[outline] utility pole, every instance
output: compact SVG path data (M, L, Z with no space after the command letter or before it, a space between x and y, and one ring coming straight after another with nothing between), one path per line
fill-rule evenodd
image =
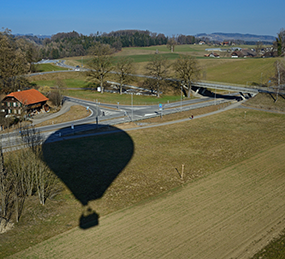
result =
M280 65L279 67L280 64L277 60L277 66L278 80L277 93L276 97L275 102L277 102L279 93L280 85Z
M182 111L182 85L180 85L181 91L181 113Z
M133 121L133 93L131 93L131 100L132 114L131 121Z

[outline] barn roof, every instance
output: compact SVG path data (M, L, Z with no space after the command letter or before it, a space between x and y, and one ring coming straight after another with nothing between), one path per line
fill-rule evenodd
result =
M17 99L20 102L25 105L29 105L41 102L48 101L48 98L35 89L31 89L29 90L19 91L8 94L5 98L9 97L13 97Z

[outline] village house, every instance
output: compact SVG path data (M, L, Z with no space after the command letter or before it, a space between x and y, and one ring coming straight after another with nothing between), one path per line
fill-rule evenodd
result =
M220 56L220 55L216 53L212 53L208 54L205 54L204 57L206 57L219 58Z
M1 112L5 112L6 116L7 115L21 116L25 111L28 114L34 114L40 112L41 110L46 111L49 109L47 104L48 98L35 89L32 89L28 90L13 92L5 96L1 103Z
M242 50L238 50L231 53L231 57L234 58L238 58L242 57L245 58L250 57L254 57L256 56L256 52L251 50L243 49Z

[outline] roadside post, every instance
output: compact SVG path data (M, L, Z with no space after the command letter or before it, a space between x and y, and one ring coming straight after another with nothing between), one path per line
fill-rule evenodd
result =
M160 116L162 119L162 104L159 104Z

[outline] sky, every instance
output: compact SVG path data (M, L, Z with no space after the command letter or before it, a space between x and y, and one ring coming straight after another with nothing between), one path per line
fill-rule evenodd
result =
M114 0L52 0L46 1L24 0L12 0L6 1L2 0L0 7L0 30L7 28L12 30L12 34L16 34L53 35L60 32L68 32L75 31L82 34L87 35L98 32L107 32L130 29L145 30L158 33L162 33L168 36L181 34L188 35L195 35L199 33L212 33L216 32L231 33L237 33L276 36L280 29L285 28L285 0L273 0L269 1L261 0L241 0L237 1L205 0L146 0L142 1Z

